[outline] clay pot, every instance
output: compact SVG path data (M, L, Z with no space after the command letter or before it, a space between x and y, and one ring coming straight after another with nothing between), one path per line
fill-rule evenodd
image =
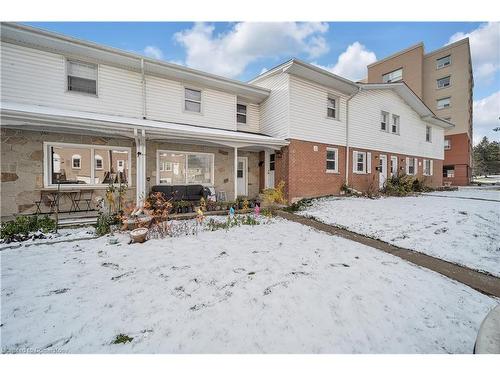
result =
M130 233L130 235L132 242L142 243L145 242L148 231L148 229L146 228L139 228L132 230Z

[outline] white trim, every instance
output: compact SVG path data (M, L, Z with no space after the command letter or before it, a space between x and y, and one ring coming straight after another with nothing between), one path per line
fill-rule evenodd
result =
M204 185L213 186L215 183L215 154L213 153L184 151L174 150L168 150L158 149L156 153L156 185L165 185L169 186L174 184L160 183L159 159L160 153L171 153L189 155L208 155L212 156L211 171L211 183L187 183L188 173L187 175L188 167L188 157L185 158L185 182L179 185Z
M187 85L183 85L183 92L184 94L182 98L182 109L183 113L202 115L203 115L204 106L203 105L203 101L204 94L202 89L194 86ZM191 99L186 99L186 90L196 91L200 92L200 101L193 100ZM194 103L199 103L200 105L200 110L199 112L186 109L186 101L188 101Z
M97 170L101 170L105 169L103 167L103 160L102 156L98 155L94 155L94 164L95 162L94 168ZM97 165L97 160L100 160L101 162L101 167L98 168Z
M82 158L80 154L73 154L71 158L71 169L76 169L81 170L82 168ZM75 161L78 160L78 167L75 167Z
M359 151L353 151L353 173L358 174L367 174L367 152ZM363 169L364 170L360 171L357 169L358 165L358 155L361 154L363 155Z
M237 158L239 162L239 159L245 159L245 160L244 166L247 167L243 170L244 172L244 176L245 182L244 180L245 188L245 194L244 192L243 196L248 196L248 157L246 156L238 156ZM238 178L236 174L236 176L236 181ZM238 194L237 195L238 197Z
M69 146L75 148L88 149L90 153L91 166L90 171L90 180L95 181L94 177L95 173L95 164L91 161L94 161L94 149L108 149L123 151L128 151L128 156L127 175L128 179L127 183L129 187L133 187L131 172L131 153L132 149L129 147L119 146L97 145L73 143L43 141L44 158L43 160L44 188L52 188L57 187L57 184L51 183L51 176L49 176L50 166L47 164L50 158L49 149L51 147L65 147ZM64 184L64 188L86 188L90 189L103 188L107 188L107 184Z
M338 173L339 162L338 157L338 148L328 147L326 149L326 173ZM328 161L334 161L335 163L335 168L333 169L327 169ZM335 156L335 159L328 159L328 151L333 151Z
M339 113L340 115L340 97L337 95L328 93L327 96L327 105L326 118L328 119L340 121ZM328 115L328 111L329 109L333 109L335 114L333 117ZM330 100L334 100L335 101L335 105L334 107L330 106Z
M391 164L395 167L395 171L394 172L391 165L390 171L390 175L391 177L398 174L398 157L393 155L392 155L390 159L391 160Z

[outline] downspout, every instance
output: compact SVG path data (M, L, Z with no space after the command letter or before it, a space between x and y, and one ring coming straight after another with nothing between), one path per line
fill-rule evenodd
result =
M134 129L134 135L136 147L136 205L142 208L146 194L146 155L145 134L145 130L142 130L140 134L137 129Z
M145 119L146 119L146 84L145 77L144 64L144 60L145 59L141 58L141 75L142 95L142 118Z
M349 160L350 154L349 149L350 151L349 144L349 101L363 89L359 86L358 85L358 90L353 94L347 98L346 103L346 158L345 179L345 184L348 185L349 183Z

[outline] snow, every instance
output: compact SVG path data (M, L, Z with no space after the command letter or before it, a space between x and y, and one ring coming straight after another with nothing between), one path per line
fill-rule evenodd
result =
M447 197L434 196L398 197L387 197L378 199L358 198L324 198L315 200L311 206L297 214L311 216L323 222L344 227L352 231L382 240L406 248L420 252L474 269L500 276L500 233L498 229L500 224L500 202L485 201L469 199L455 199L449 197L466 195L490 199L496 192L489 190L460 191L456 192L442 192Z
M107 245L107 238L7 250L1 252L2 282L2 351L17 352L127 353L471 353L480 323L497 301L436 273L413 265L393 256L351 241L316 231L306 226L276 218L268 224L246 226L182 237L151 240L143 244L127 245L128 236L119 234L119 245ZM124 344L110 344L118 334L128 335L134 341Z
M451 197L458 197L469 198L484 199L495 200L500 202L500 187L459 187L459 189L455 191L441 191L429 193L425 193L425 195L433 195Z
M88 227L66 228L59 229L57 233L44 233L45 238L41 239L30 239L25 241L19 242L4 243L0 243L0 251L12 247L28 247L34 244L58 242L61 241L66 241L84 238L90 238L95 236L95 227ZM38 234L43 232L37 232Z

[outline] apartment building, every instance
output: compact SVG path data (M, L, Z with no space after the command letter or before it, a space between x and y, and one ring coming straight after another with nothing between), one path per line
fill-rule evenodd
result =
M288 200L339 193L344 182L361 191L381 188L390 174L405 173L417 176L434 186L442 185L442 176L444 131L454 125L437 117L405 83L358 84L296 59L290 60L246 83L26 26L4 22L1 27L1 216L34 213L44 191L91 191L102 197L108 185L119 180L128 184L128 200L139 205L154 185L190 186L195 185L209 186L230 200L240 196L256 197L263 189L284 182Z
M440 117L454 124L453 128L446 130L444 143L445 157L443 167L443 180L445 184L458 185L467 185L471 181L472 173L473 105L473 76L469 40L466 38L429 53L425 53L423 43L417 44L374 63L368 66L368 72L367 83L373 83L404 82L423 100L426 105Z

